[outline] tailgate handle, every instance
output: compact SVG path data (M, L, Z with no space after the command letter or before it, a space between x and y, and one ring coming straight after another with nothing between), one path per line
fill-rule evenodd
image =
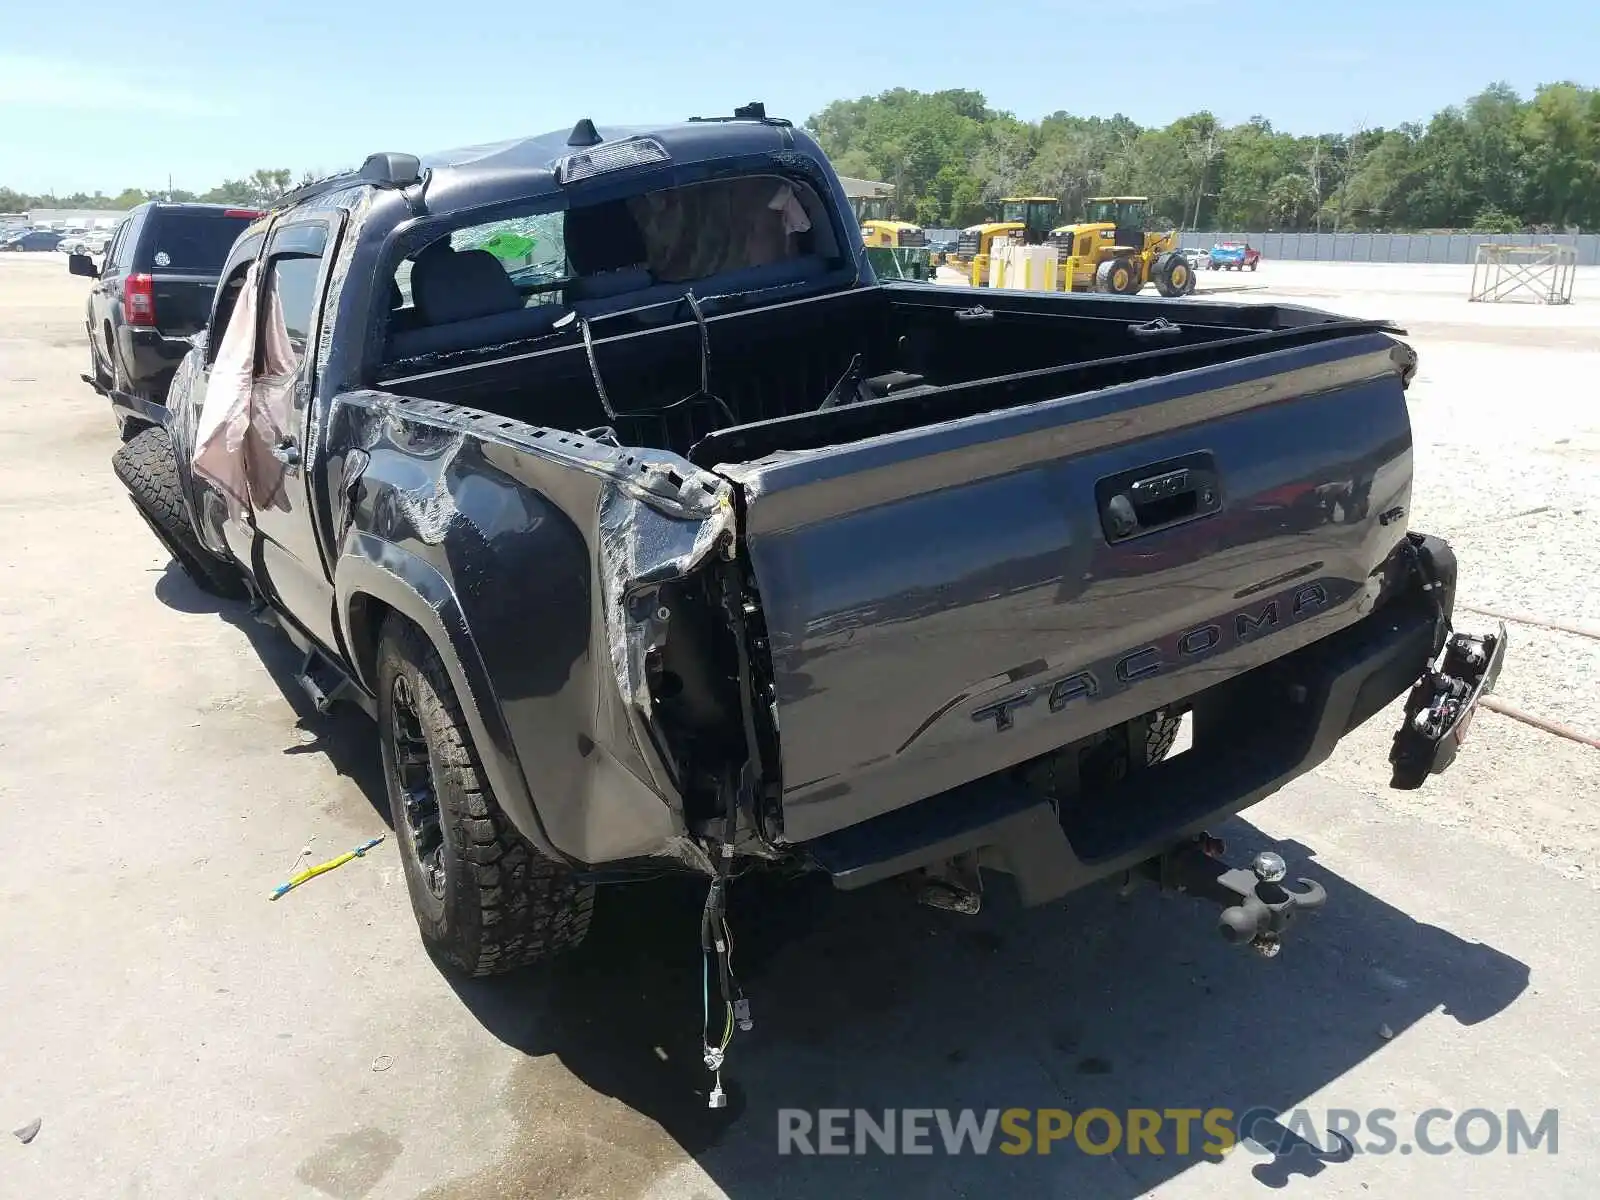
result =
M1114 543L1170 527L1214 513L1221 508L1221 492L1213 458L1209 453L1200 453L1139 468L1100 480L1095 487L1105 536Z

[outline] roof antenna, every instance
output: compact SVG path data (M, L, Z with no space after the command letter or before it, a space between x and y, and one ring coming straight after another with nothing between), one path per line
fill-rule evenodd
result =
M586 117L580 119L573 128L567 140L567 145L575 147L589 147L599 144L603 140L592 120Z

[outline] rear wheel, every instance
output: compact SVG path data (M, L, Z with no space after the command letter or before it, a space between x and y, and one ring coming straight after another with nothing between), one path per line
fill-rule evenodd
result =
M384 626L378 658L378 719L385 779L411 903L423 941L439 957L469 975L493 975L546 959L580 942L588 930L594 887L579 883L568 869L544 857L517 833L500 809L487 780L451 681L438 652L414 625L393 619Z
M113 471L128 489L137 510L180 567L201 590L224 599L246 599L250 593L237 567L213 554L200 540L189 519L180 488L175 450L165 429L148 428L127 441L112 457Z

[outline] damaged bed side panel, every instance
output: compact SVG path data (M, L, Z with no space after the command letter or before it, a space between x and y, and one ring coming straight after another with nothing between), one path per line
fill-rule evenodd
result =
M667 453L620 450L570 433L534 427L451 405L365 391L337 396L330 415L328 470L341 486L332 515L340 553L335 582L347 635L367 687L374 687L371 650L375 636L357 578L377 566L386 577L414 575L424 596L423 576L452 595L489 693L471 698L505 721L507 770L525 786L540 830L556 850L579 863L668 858L702 868L701 853L686 836L676 767L653 722L644 658L666 634L655 589L701 570L733 538L733 511L729 484ZM519 825L516 797L502 797L502 805Z

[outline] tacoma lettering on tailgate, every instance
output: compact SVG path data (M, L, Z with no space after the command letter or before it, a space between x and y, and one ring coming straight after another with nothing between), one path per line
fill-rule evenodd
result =
M1012 728L1016 712L1047 696L1049 712L1059 712L1074 701L1096 697L1107 687L1121 688L1156 674L1171 665L1196 660L1215 651L1249 642L1326 609L1331 601L1328 585L1310 582L1289 593L1185 631L1160 643L1141 646L1098 665L1046 680L971 712L973 722L993 722L998 733Z

